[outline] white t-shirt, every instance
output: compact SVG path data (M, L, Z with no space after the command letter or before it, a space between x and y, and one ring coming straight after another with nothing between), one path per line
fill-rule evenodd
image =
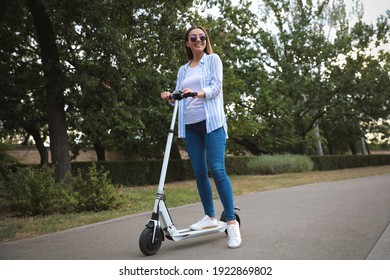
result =
M197 123L206 119L206 113L204 107L204 99L200 98L194 98L190 97L183 100L185 103L185 116L186 124L192 124ZM199 65L192 68L190 66L182 83L182 88L189 88L195 92L201 90L201 74Z

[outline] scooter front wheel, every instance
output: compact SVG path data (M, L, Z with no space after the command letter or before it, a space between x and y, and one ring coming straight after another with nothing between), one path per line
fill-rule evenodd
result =
M162 230L157 229L155 239L153 243L153 233L154 229L149 227L146 227L142 232L139 239L139 247L142 253L147 256L154 255L160 249L163 239L163 235L161 231Z

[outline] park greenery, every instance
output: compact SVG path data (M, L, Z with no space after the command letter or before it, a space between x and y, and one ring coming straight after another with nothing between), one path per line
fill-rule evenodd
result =
M10 170L0 177L0 212L11 213L16 216L28 216L75 213L92 211L96 212L115 209L121 206L121 192L119 191L124 185L117 183L113 183L109 176L109 172L103 166L97 167L94 162L84 171L78 169L72 176L68 176L68 181L55 182L54 167L47 165L38 166L16 167L12 171ZM264 174L275 174L305 172L313 170L313 162L308 156L298 155L281 155L279 156L269 156L255 157L247 163L248 173L257 175ZM146 184L138 184L140 188Z
M116 188L117 196L117 208L109 210L96 212L94 211L87 211L67 213L55 213L51 215L22 216L16 216L9 213L0 215L0 243L49 233L68 229L121 217L132 214L150 212L153 206L156 189L156 185L147 185L142 187L130 188ZM383 166L324 171L314 171L299 173L287 173L272 175L250 175L230 176L234 190L236 196L251 194L257 192L310 184L340 180L374 175L387 174L390 172L390 165ZM199 196L196 190L194 180L188 180L186 181L174 182L166 184L166 191L167 201L169 208L201 202ZM0 198L0 210L3 210L4 202ZM215 190L214 195L218 195Z
M55 213L66 213L96 211L94 212L118 208L118 194L115 186L108 177L108 172L98 168L93 163L85 173L77 172L66 185L64 181L58 183L55 181L54 172L54 167L46 165L37 168L31 167L18 168L12 172L8 172L2 179L0 176L0 209L6 213L11 213L16 216L25 216L48 215Z
M359 153L359 142L365 143L367 133L389 138L390 88L390 54L381 47L389 42L389 26L390 11L385 11L373 24L362 21L363 10L358 0L354 0L353 10L348 10L343 0L258 0L259 8L253 6L253 1L213 0L209 1L189 0L168 1L152 0L67 0L1 0L0 35L0 78L1 92L0 115L0 139L4 142L28 143L30 136L40 153L42 165L49 159L44 143L50 142L52 163L55 167L55 179L58 184L70 173L72 156L87 147L94 147L99 160L105 160L105 150L121 151L129 159L161 159L172 109L159 99L159 92L174 89L178 67L186 62L182 35L191 24L205 25L209 33L214 51L219 54L224 64L224 96L229 126L229 151L236 155L248 150L252 155L276 154L328 154ZM171 155L175 159L180 157L181 142L175 139Z

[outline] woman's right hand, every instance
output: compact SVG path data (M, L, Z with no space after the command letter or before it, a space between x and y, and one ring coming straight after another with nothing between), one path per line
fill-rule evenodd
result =
M162 100L167 101L169 101L171 98L172 94L169 92L162 92L160 95Z

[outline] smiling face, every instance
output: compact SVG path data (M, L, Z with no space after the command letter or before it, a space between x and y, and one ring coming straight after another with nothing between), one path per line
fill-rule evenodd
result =
M198 56L199 55L203 55L203 53L210 54L214 53L213 52L211 45L210 39L205 28L201 26L193 26L187 30L185 35L184 38L187 56L188 60L192 60L194 58L194 54Z
M191 50L193 54L198 53L203 53L207 45L207 36L203 30L199 28L197 28L190 31L186 39L186 46Z

